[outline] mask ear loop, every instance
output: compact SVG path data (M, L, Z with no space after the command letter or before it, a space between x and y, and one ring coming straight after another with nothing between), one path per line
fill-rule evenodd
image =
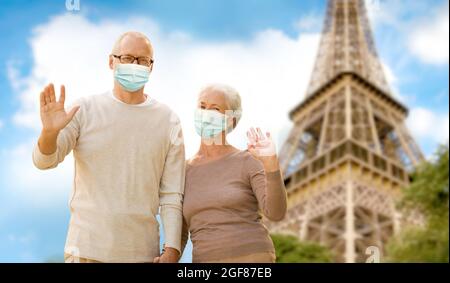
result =
M226 111L225 116L225 125L226 133L228 134L230 133L236 128L234 124L235 122L236 116L233 111L229 110L231 111ZM230 124L229 122L230 118L232 122ZM233 113L230 116L229 112Z

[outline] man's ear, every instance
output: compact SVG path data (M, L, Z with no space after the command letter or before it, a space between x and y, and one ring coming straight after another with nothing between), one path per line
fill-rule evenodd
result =
M111 55L109 55L109 66L112 71L114 68L114 57Z

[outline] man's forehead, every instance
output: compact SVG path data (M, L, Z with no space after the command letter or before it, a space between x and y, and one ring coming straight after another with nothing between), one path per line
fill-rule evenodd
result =
M134 34L130 33L132 34L127 34L122 37L119 43L119 45L120 53L125 54L134 55L151 56L153 52L151 44L147 38L143 36Z

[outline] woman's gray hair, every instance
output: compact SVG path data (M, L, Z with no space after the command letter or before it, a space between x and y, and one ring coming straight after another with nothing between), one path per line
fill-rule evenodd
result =
M205 92L208 91L216 91L224 94L225 97L230 107L233 112L233 115L236 119L236 127L242 115L242 113L241 98L239 93L233 87L223 84L211 84L206 86L201 90L200 94Z

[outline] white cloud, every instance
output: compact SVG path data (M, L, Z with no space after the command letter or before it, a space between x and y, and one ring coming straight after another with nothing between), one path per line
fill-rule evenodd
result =
M415 95L407 94L401 92L399 84L400 82L398 77L391 66L386 62L382 60L381 62L382 68L386 78L388 84L394 97L404 104L408 105L409 104L413 103L417 100Z
M448 64L449 44L449 5L448 1L441 1L444 3L437 9L430 9L430 3L422 0L397 0L393 1L371 0L366 0L366 4L370 20L374 29L378 29L383 26L391 31L394 30L399 36L395 37L389 36L383 37L383 43L393 49L400 44L401 48L405 47L408 55L411 55L425 63L430 64Z
M397 0L393 1L373 0L365 0L368 15L371 25L375 29L379 27L379 26L386 25L397 28L401 28L403 24L404 18L404 14L412 10L416 10L423 0Z
M29 232L29 233L22 235L18 235L11 233L12 234L8 234L8 240L13 243L28 244L36 240L36 235L33 233Z
M41 206L45 207L56 203L64 199L68 199L69 194L73 180L73 159L72 154L66 157L65 161L53 170L42 171L35 168L32 162L32 151L35 141L29 141L18 145L11 150L3 150L0 154L1 160L8 160L8 166L3 167L0 176L5 181L5 189L9 189L10 193L18 194L22 200L26 200L37 207Z
M383 3L378 0L365 0L368 16L370 20L373 27L375 28L381 23L379 22L383 22L392 21L390 20L391 18L390 13L383 13L384 8L382 4Z
M302 100L312 69L320 37L320 33L309 33L301 34L296 38L290 38L280 30L268 29L255 34L251 39L243 41L208 42L193 38L183 31L163 32L158 25L148 19L136 18L124 21L105 20L92 22L81 15L65 14L54 17L48 22L36 28L30 41L32 49L34 62L29 76L23 76L17 71L16 64L11 63L9 72L11 80L21 83L16 85L21 106L13 118L15 124L36 130L36 136L40 127L38 104L38 96L44 85L50 82L57 84L65 83L68 104L78 97L103 92L112 87L112 75L107 63L108 56L113 43L119 34L128 30L140 30L149 36L154 45L156 64L145 91L151 96L169 105L181 118L185 135L187 155L191 155L197 150L199 139L195 133L192 120L198 91L203 85L213 82L220 82L232 85L241 93L244 112L239 126L230 136L230 142L243 149L246 145L246 130L250 125L260 126L272 132L279 146L291 126L287 116L290 109ZM14 161L11 167L11 176L18 177L25 174L27 178L20 179L18 185L31 190L36 187L49 191L47 196L61 191L60 187L71 187L73 165L69 157L56 172L42 172L34 169L31 160L32 141L21 145L13 153Z
M376 29L382 26L386 26L407 32L411 24L423 16L428 16L430 8L430 3L426 2L428 1L418 0L365 0L369 19L372 27Z
M387 81L390 86L394 85L398 82L398 78L397 77L392 69L386 62L382 61L381 63L383 71L385 75Z
M321 14L311 13L302 17L296 21L293 24L296 29L300 31L312 31L316 32L320 31L323 25L323 15Z
M14 91L18 91L25 86L24 83L24 79L20 77L20 74L18 70L21 66L21 62L17 60L9 60L6 65L6 70L7 76L11 86Z
M419 107L411 109L409 117L407 121L407 124L414 137L419 140L427 140L432 141L436 143L441 144L448 142L449 138L449 113L436 113L431 110L424 108Z
M3 120L0 120L0 130L4 127L4 123Z
M0 239L4 247L7 247L8 250L13 250L16 252L13 254L0 254L0 260L3 262L12 262L10 263L19 262L23 262L27 263L36 262L42 262L43 260L36 256L33 252L35 250L35 246L39 239L38 235L33 231L27 231L21 234L15 233L7 233L0 235Z
M448 64L449 58L449 5L447 1L445 5L437 11L430 17L417 24L409 38L409 47L412 53L425 63L432 64Z

